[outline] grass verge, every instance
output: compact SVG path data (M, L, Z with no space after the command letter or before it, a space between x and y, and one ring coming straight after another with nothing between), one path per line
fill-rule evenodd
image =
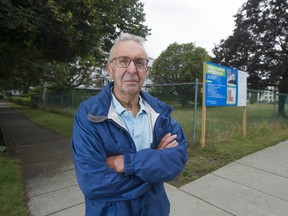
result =
M0 215L15 216L27 216L29 215L28 211L25 206L25 195L21 175L19 161L16 159L9 158L5 153L0 153L0 186L1 184L0 191Z
M246 139L238 138L231 139L224 142L211 144L211 143L204 148L197 146L193 148L188 148L188 152L189 158L186 165L184 170L177 178L170 182L172 184L177 187L182 186L207 174L243 157L288 139L288 129L283 129L272 132L266 132L258 134L258 136L248 136Z

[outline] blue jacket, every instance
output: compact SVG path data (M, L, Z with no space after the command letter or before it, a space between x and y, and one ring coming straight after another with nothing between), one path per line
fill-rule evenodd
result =
M117 119L117 115L111 108L111 88L114 84L113 82L108 85L98 94L83 102L80 106L75 116L74 126L72 140L72 147L74 158L75 167L78 183L85 197L86 211L86 216L98 216L102 215L121 216L139 215L148 216L169 216L170 204L164 188L164 182L171 180L177 176L183 169L187 159L187 151L186 153L187 142L180 126L176 121L171 118L172 108L142 90L140 93L141 97L146 101L151 112L149 116L152 126L153 136L151 148L141 150L137 152L134 142L132 138L126 129L122 127ZM105 163L106 157L120 154L124 156L124 173L120 174L112 169ZM177 135L178 146L173 148L157 150L157 146L160 142L161 138L169 132Z

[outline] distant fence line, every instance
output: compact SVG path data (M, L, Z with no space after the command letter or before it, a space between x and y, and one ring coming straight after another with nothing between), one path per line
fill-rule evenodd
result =
M146 85L142 89L170 105L174 108L173 117L181 124L184 129L184 132L188 138L189 142L194 144L196 141L200 140L201 116L202 96L201 90L202 84L188 83L180 83L182 84ZM252 90L248 88L247 93L247 106L251 108L247 112L248 130L255 131L255 127L259 127L260 124L264 124L268 126L273 125L277 116L278 108L279 93L275 91ZM79 91L52 93L46 94L45 95L35 94L31 96L31 106L43 109L50 111L54 111L70 115L74 115L81 102L93 96L98 94L100 90L77 90ZM223 137L228 136L231 131L241 131L241 110L233 107L223 108L216 109L212 107L207 114L207 133L208 139L215 140L215 136L219 139L219 133ZM286 105L286 113L288 105ZM196 116L197 109L199 111ZM218 130L217 134L214 133Z
M179 83L175 84L153 84L145 85L142 89L148 92L152 95L169 104L175 107L188 107L194 104L195 98L199 99L198 100L198 107L202 105L202 95L199 90L196 96L195 93L196 86L195 83ZM46 109L53 109L55 108L76 110L81 102L87 99L92 96L96 95L101 90L79 90L75 91L65 92L52 93L48 93L44 95L39 94L35 94L31 95L31 107L40 107ZM261 90L257 90L247 89L247 104L260 103L266 103L273 104L277 105L279 97L279 93L276 91ZM203 84L199 83L197 88L201 89L202 85ZM288 102L286 99L286 103Z

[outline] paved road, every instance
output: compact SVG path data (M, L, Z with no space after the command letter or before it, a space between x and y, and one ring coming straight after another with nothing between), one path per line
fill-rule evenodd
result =
M288 141L284 141L274 146L255 153L232 163L222 168L184 186L179 188L166 184L166 188L171 204L171 216L288 216ZM82 194L79 190L76 180L70 147L70 140L63 137L49 130L40 127L21 114L11 109L0 102L0 126L4 135L6 143L9 145L10 153L18 155L22 162L25 187L28 199L28 206L33 216L83 216L85 207Z

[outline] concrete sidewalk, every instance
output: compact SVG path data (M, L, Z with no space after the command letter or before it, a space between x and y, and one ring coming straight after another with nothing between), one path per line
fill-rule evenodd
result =
M167 191L171 204L171 216L228 216L232 215L243 216L287 216L288 208L288 140L274 146L255 153L230 164L182 187L176 188L170 185L166 184ZM76 181L70 146L70 141L51 131L40 127L33 123L28 118L6 106L0 102L0 126L6 142L9 145L10 153L17 154L22 161L24 181L28 199L28 206L33 216L83 216L85 207L82 193L80 192Z

